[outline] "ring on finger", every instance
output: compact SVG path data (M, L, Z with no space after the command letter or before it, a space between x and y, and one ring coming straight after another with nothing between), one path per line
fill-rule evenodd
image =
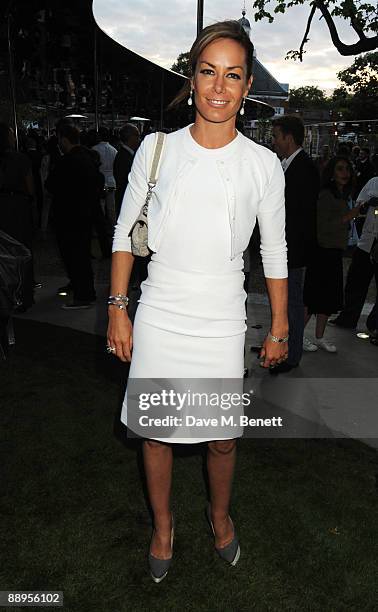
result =
M108 354L114 353L116 352L116 348L115 347L111 347L109 344L106 348Z

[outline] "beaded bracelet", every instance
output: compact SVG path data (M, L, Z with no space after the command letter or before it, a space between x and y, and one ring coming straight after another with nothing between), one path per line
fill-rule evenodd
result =
M283 343L288 341L289 337L288 335L285 337L280 338L271 334L271 333L269 330L268 336L271 341L275 343Z

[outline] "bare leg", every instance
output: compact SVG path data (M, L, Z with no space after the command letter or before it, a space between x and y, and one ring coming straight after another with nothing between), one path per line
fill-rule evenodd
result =
M312 314L308 312L308 309L305 305L304 312L305 310L304 321L304 326L305 328L312 316Z
M210 486L211 516L214 527L215 535L215 546L219 548L223 547L232 541L234 533L233 527L228 515L231 493L233 476L236 459L236 439L223 441L212 441L208 443L207 466Z
M154 528L150 551L153 556L162 559L166 559L170 558L172 553L170 545L171 523L170 495L172 476L172 467L173 459L171 446L154 440L145 440L143 443L143 453L148 492L150 501L154 515Z
M319 339L323 338L327 322L329 317L325 314L317 314L316 321L316 338Z

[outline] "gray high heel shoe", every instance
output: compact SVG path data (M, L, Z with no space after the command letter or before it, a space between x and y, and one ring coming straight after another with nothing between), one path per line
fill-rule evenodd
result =
M232 540L229 544L224 547L219 548L215 546L215 549L220 557L234 567L236 565L239 559L240 555L240 547L237 534L234 527L234 536ZM213 533L215 538L215 532L213 524L211 519L210 504L206 507L206 516ZM229 517L232 523L233 524L231 517Z
M166 576L172 560L172 556L168 559L159 559L155 557L149 552L148 558L151 575L152 578L155 583L160 583ZM174 517L172 512L171 542L171 549L173 554L174 525Z

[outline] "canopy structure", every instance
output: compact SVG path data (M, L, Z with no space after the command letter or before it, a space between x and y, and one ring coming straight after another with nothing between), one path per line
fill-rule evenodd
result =
M166 110L169 104L184 84L186 77L161 67L117 43L99 28L93 17L91 0L64 3L59 0L50 0L46 9L46 0L14 0L10 5L11 25L10 29L16 102L17 106L29 104L31 109L38 108L39 119L45 113L47 125L53 125L56 119L70 115L83 115L77 120L95 117L96 123L106 123L115 126L131 117L148 118L155 127L177 128L190 122L194 117L194 109L184 102L173 111ZM5 31L0 29L0 75L4 104L0 111L3 119L11 107L11 99L7 39ZM245 120L271 116L275 111L266 100L259 99L258 77L257 85L253 87L245 106ZM0 18L4 9L0 8Z

